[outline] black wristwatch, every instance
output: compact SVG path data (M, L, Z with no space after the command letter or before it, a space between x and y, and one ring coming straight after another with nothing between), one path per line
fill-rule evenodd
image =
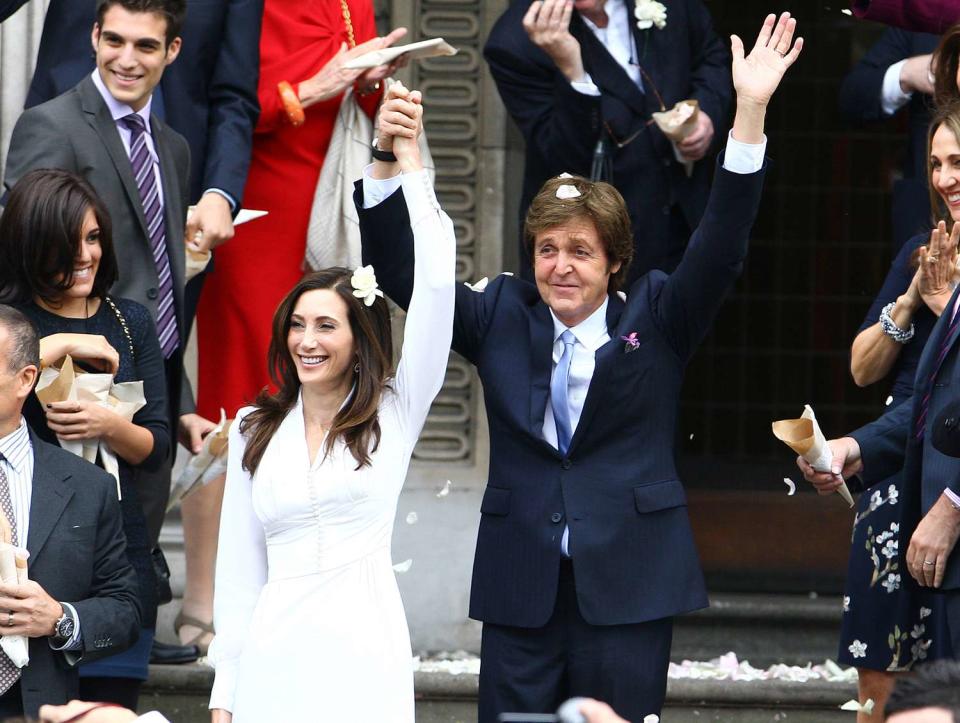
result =
M395 154L391 151L385 151L378 148L378 138L374 138L372 145L372 157L377 160L390 163L394 163L398 160Z
M66 606L62 606L63 612L62 616L58 619L55 625L54 633L51 637L55 644L62 644L67 642L73 636L75 629L75 622L72 616L69 612Z

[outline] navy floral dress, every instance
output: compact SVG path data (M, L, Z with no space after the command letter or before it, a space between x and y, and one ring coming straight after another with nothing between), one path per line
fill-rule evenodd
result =
M862 491L858 501L843 601L842 627L838 659L841 663L879 671L908 670L917 662L951 656L951 650L946 630L944 609L939 595L917 586L900 564L900 551L910 542L899 535L901 478L897 475ZM887 403L888 409L909 401L920 356L937 318L924 304L914 315L915 337L905 345L891 371L894 381ZM909 240L900 250L858 333L876 323L883 307L907 291L914 273L909 264L911 254L928 240L925 234Z

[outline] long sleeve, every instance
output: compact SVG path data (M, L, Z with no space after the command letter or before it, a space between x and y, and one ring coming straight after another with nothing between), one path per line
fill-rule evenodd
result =
M952 25L960 21L960 9L955 0L851 0L850 6L854 14L858 17L913 31L942 34Z
M259 113L257 90L259 67L259 45L263 0L232 0L228 8L221 42L209 89L208 143L204 168L200 170L203 189L218 188L230 194L239 208L250 162L253 132Z
M878 120L889 116L884 110L882 94L885 74L891 65L910 57L910 39L908 33L899 29L888 29L844 78L839 93L839 105L841 113L847 120L858 123Z
M401 182L413 232L415 261L413 289L406 320L401 358L397 372L396 389L405 412L407 441L411 448L416 442L432 401L442 386L451 343L455 302L455 271L456 241L452 222L440 207L426 171L403 175Z
M906 446L907 436L911 428L912 398L906 400L874 421L852 432L848 435L856 439L860 447L863 470L860 475L867 486L896 474L902 468Z
M232 711L237 679L239 661L260 592L267 579L267 557L264 530L254 511L252 497L253 478L241 468L245 442L240 430L242 416L238 415L230 430L227 477L222 507L215 580L214 621L217 633L210 649L210 658L216 670L209 707Z

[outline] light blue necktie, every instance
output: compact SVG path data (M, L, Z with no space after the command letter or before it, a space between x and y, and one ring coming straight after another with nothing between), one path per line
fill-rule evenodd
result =
M551 400L557 432L558 449L562 454L566 455L572 437L572 433L568 400L568 382L574 347L576 339L572 332L568 329L561 334L560 339L564 345L564 349L551 380Z

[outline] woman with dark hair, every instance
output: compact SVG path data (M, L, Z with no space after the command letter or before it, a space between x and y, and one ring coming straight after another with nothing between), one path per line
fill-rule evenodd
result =
M950 655L941 598L917 589L898 561L909 540L900 538L902 480L897 476L862 491L857 508L844 598L839 661L859 669L860 700L874 699L876 715L858 714L862 722L882 719L883 704L895 681L894 673L910 669L918 662ZM960 188L949 149L960 137L960 107L954 102L935 111L927 136L927 181L937 224L930 234L917 235L906 242L897 255L851 346L851 373L858 386L867 386L892 376L888 407L895 407L911 398L919 359L936 321L944 311L957 282L957 240L960 235L960 208L949 200Z
M163 361L154 324L148 311L135 302L110 296L107 291L117 278L109 215L91 187L77 176L58 170L37 170L23 176L11 190L0 224L0 299L19 308L32 320L41 337L41 366L51 366L68 354L86 371L113 373L116 383L142 381L146 405L129 421L109 408L92 401L68 401L42 406L34 394L28 399L22 414L39 437L51 443L97 439L107 443L118 459L121 506L128 557L138 576L142 629L138 642L126 652L80 666L80 697L87 700L110 701L135 709L141 685L147 677L149 653L154 635L157 604L156 580L149 553L145 520L138 496L137 468L154 469L169 452L169 434Z
M399 364L393 373L390 316L372 268L331 268L305 277L282 300L274 315L267 367L278 392L262 391L253 406L242 409L230 431L228 467L219 538L214 607L216 634L209 653L217 671L210 702L214 723L310 720L349 721L414 721L413 677L409 636L391 561L391 539L398 498L414 447L432 401L442 385L452 334L454 300L455 240L451 221L440 209L421 163L415 136L393 141L402 174L398 179L409 202L415 238L415 280ZM392 88L379 114L381 144L401 117L413 136L422 128L419 105L395 97Z

